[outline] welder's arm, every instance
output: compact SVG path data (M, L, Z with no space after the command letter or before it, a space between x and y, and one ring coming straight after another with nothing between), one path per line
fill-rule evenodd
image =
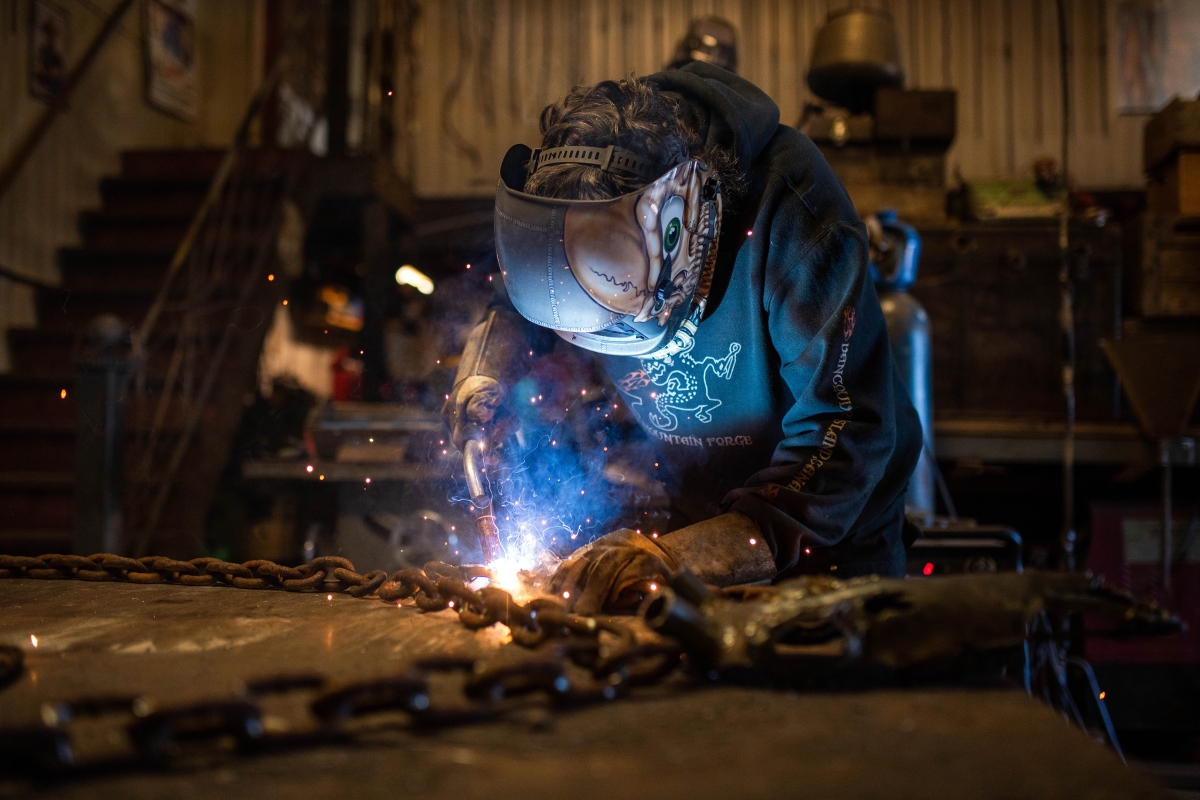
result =
M835 221L794 254L781 254L774 272L769 268L764 302L772 342L779 355L781 376L797 400L783 419L783 435L769 466L752 475L745 487L729 494L723 506L752 518L770 545L780 572L799 563L806 548L835 546L856 524L885 474L895 451L915 464L920 442L896 420L916 419L901 384L895 377L882 311L867 273L867 240L860 225ZM903 480L896 478L893 495L904 492ZM876 496L873 506L895 501Z
M609 534L582 548L561 564L551 580L550 590L563 599L577 614L635 611L650 583L667 580L685 566L708 584L723 586L766 581L776 574L775 562L755 523L744 515L735 512L721 515L656 538L652 538L626 529Z
M515 424L515 415L507 402L508 389L528 372L534 360L553 348L554 333L529 323L503 301L493 303L482 321L471 332L460 360L453 388L442 409L443 418L451 433L453 443L460 451L466 441L481 434L493 444L501 442Z

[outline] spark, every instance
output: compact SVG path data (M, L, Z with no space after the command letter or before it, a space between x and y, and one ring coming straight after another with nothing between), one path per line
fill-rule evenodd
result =
M60 391L60 398L64 400L67 396L67 391L65 388Z
M811 548L805 548L804 551L806 555L810 555L811 553Z
M332 600L332 594L327 594L327 600L330 601Z
M569 591L563 591L562 595L564 599L569 599L570 595Z
M38 639L35 635L31 634L30 637L31 643L34 648L38 648Z
M748 237L754 236L753 235L753 230L748 230L746 234L747 236Z
M324 479L325 481L325 477L322 473L320 476L319 474L319 480L323 481Z
M288 299L287 301L286 299L282 301L282 305L285 306L289 305L288 304Z
M267 278L269 282L270 281L274 281L275 278L274 274L268 274Z
M1103 700L1106 698L1106 691L1101 691L1098 696L1098 699Z
M471 264L469 263L467 264L466 265L466 269L471 269Z
M651 591L657 591L658 587L656 583L650 583L649 587Z
M372 483L371 482L371 478L370 477L366 477L365 479L365 483L368 484Z
M311 473L314 471L313 465L310 464L306 466L306 472Z
M753 546L757 545L757 539L755 538L750 538L749 540L749 544Z

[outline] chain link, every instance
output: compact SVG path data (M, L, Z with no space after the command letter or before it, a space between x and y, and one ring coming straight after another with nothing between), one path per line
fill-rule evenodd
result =
M430 562L422 569L402 569L389 576L382 569L360 575L344 557L321 557L294 569L261 559L237 564L207 557L183 561L154 556L132 559L110 554L83 556L50 554L37 557L0 556L0 578L68 579L200 586L221 584L251 590L274 589L301 592L337 592L394 603L411 597L423 611L455 610L461 623L472 630L503 623L526 655L514 658L505 649L486 659L445 656L418 660L390 676L337 685L313 674L283 674L250 681L240 695L155 710L145 698L94 696L44 705L41 725L0 731L0 760L16 771L67 774L162 765L183 756L205 741L218 750L232 740L238 753L351 739L350 720L383 712L402 712L419 726L455 725L495 718L513 708L513 700L536 694L556 706L613 700L633 687L661 681L679 668L684 651L673 639L639 643L632 629L612 620L571 614L551 599L536 599L522 605L499 587L470 588L468 581L491 576L487 569ZM79 760L72 747L71 722L81 717L120 718L128 748L123 755ZM260 702L264 697L314 693L307 706L308 722L284 731L267 731ZM435 675L459 673L461 682L454 702L433 702Z

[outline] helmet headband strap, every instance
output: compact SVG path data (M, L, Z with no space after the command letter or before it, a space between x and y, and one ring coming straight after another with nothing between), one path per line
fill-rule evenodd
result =
M575 164L596 167L606 172L620 172L651 180L658 177L662 171L662 167L643 158L628 150L610 145L606 147L570 146L533 150L529 161L528 174L532 174L543 167L558 164Z

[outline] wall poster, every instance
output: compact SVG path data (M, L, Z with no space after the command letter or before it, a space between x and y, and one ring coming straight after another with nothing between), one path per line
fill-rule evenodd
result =
M67 10L46 0L35 0L31 3L29 56L30 64L30 92L34 97L50 102L66 80L69 66L70 23Z
M198 95L195 56L194 4L190 0L145 0L145 19L146 87L147 101L152 107L185 120L192 120L196 117Z

